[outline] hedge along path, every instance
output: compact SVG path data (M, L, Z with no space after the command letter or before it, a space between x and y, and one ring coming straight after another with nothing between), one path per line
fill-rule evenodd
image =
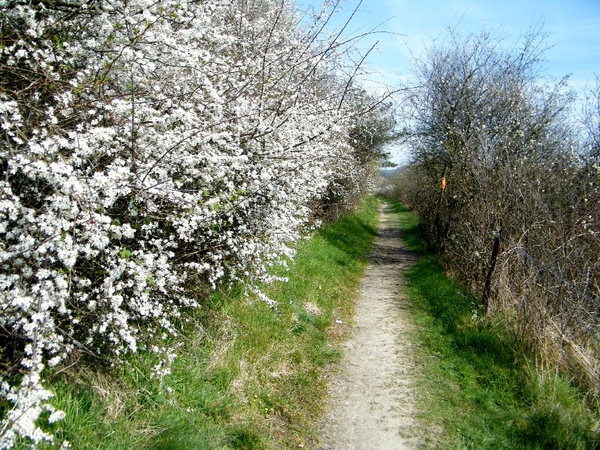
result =
M351 336L342 346L343 355L340 373L335 376L331 383L331 396L327 413L321 428L321 450L394 450L418 448L420 443L419 430L416 415L414 386L416 365L411 341L414 328L409 319L409 303L404 293L404 271L417 260L417 256L406 248L400 239L399 217L386 203L379 206L380 222L378 232L365 274L360 286Z

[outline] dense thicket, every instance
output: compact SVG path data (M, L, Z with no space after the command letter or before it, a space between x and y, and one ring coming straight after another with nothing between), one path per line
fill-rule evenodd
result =
M0 3L0 328L4 419L0 431L0 448L10 447L18 434L37 442L49 438L35 424L42 411L50 411L50 423L62 416L46 402L51 395L43 386L42 372L57 366L76 349L116 361L121 355L144 348L161 356L156 375L166 372L174 348L161 342L172 342L181 309L198 305L199 295L226 281L268 281L268 265L294 255L293 246L306 224L331 204L346 206L364 191L382 155L377 136L368 136L366 123L380 122L380 135L388 134L387 106L352 87L352 80L339 74L357 72L347 65L342 46L334 39L327 41L320 36L328 14L316 15L312 24L303 27L288 0L151 1L147 0L33 1L8 0Z
M487 33L462 37L451 33L447 41L432 48L426 57L417 63L418 88L410 99L411 125L410 141L414 162L396 179L398 195L417 212L424 237L441 250L447 267L482 297L487 312L502 311L515 326L515 330L545 357L558 364L580 380L598 389L600 307L599 170L597 158L598 124L597 91L588 97L597 99L586 120L587 131L577 125L573 107L574 95L566 89L566 80L547 80L541 76L545 36L535 30L512 48L497 36Z

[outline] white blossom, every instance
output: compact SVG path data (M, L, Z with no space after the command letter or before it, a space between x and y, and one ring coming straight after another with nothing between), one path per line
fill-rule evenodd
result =
M19 386L4 384L0 394L12 405L0 427L0 447L8 448L18 434L35 444L51 439L36 424L42 411L50 411L50 422L62 419L64 413L50 409L50 395L39 375L44 367L58 367L70 350L81 343L118 361L126 354L137 351L145 332L139 324L166 331L162 341L171 340L182 309L199 305L187 288L201 283L215 288L224 282L246 283L257 297L275 307L253 284L283 279L269 275L269 266L294 258L294 244L311 225L313 206L330 193L343 200L363 192L372 167L362 167L349 142L349 131L372 101L341 102L347 82L336 79L344 62L333 51L322 53L327 44L304 34L289 4L283 11L264 1L253 4L244 12L225 0L206 2L132 0L113 9L110 5L69 14L43 3L22 3L0 10L3 33L0 55L3 68L16 84L0 94L0 125L4 135L0 151L0 169L5 174L0 182L0 311L3 327L25 337L24 375ZM161 361L153 371L159 378L167 375L177 347L156 346Z

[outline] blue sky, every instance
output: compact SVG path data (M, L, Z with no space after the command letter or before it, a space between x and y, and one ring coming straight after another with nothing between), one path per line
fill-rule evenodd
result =
M372 78L394 85L400 80L410 76L411 52L416 58L421 55L425 47L435 39L442 39L448 27L455 27L461 33L478 33L484 27L490 30L501 28L510 43L529 30L531 26L541 25L543 30L548 33L547 44L552 46L546 54L548 61L546 65L548 74L557 77L571 73L571 85L576 87L595 80L595 74L600 75L600 0L364 0L345 34L350 35L370 30L380 24L379 30L396 34L377 34L363 39L359 46L365 50L379 40L377 48L367 60L369 66L380 73ZM343 10L333 17L331 30L342 25L360 0L344 0L341 4ZM321 0L297 0L296 4L301 9L311 5L320 6Z
M546 53L546 74L555 77L571 74L570 86L576 89L595 82L595 75L600 76L600 0L364 0L344 35L359 34L370 30L383 23L378 29L385 32L366 37L358 45L364 51L379 41L376 50L367 58L367 64L375 73L370 74L366 84L374 88L381 83L393 86L410 79L413 57L419 58L434 39L443 39L449 26L454 27L461 34L478 33L484 28L492 31L500 29L508 43L513 43L533 26L540 26L548 35L546 42L551 47ZM342 0L341 6L343 10L334 16L330 30L342 26L358 4L360 0ZM312 6L320 8L322 0L295 0L299 10Z

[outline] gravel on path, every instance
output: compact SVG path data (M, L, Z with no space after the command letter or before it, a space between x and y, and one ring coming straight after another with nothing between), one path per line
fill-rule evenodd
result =
M415 417L414 379L415 365L411 335L414 328L408 320L408 302L403 292L405 281L402 273L417 260L416 255L406 249L400 239L399 216L385 205L381 205L379 235L376 239L360 289L350 338L342 346L343 355L340 373L331 381L329 407L321 428L321 450L390 450L413 449L419 447L419 425Z

